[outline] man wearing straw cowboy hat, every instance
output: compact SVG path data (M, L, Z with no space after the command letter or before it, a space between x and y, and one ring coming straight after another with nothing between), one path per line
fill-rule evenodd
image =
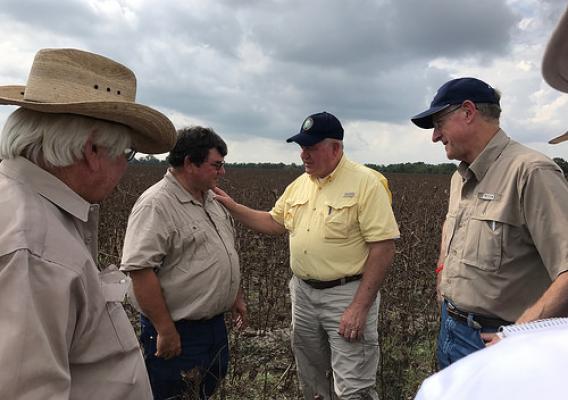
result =
M535 330L528 330L523 334L505 338L498 343L463 359L424 381L415 400L472 400L494 398L507 398L519 400L532 400L537 398L554 399L566 399L565 379L568 362L568 326L564 318L549 323L552 327ZM542 72L545 80L554 88L568 93L568 8L561 19L549 42L543 59ZM554 316L568 316L568 309L564 303L564 308L558 309ZM549 141L553 144L568 140L567 133ZM563 292L558 294L568 299L568 293Z
M116 186L135 152L160 153L168 151L175 142L175 128L164 115L148 107L135 103L136 80L132 70L103 56L73 49L43 49L36 54L26 86L0 86L0 103L21 106L7 118L0 140L0 237L0 360L0 399L151 399L151 391L143 359L136 337L120 302L124 297L125 276L114 268L97 270L97 241L98 205Z

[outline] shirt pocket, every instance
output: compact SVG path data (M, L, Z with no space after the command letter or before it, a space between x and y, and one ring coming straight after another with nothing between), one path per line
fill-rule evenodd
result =
M353 198L342 198L332 201L327 201L325 204L324 229L324 238L329 239L343 239L348 238L357 220L357 201Z
M503 237L510 218L496 210L491 211L489 208L489 212L478 213L479 211L473 213L469 220L462 258L463 263L485 271L494 272L498 271L501 265L503 250Z
M130 351L139 347L139 343L132 326L124 309L121 302L106 302L106 310L118 341L124 351Z
M216 240L216 238L211 238L210 234L218 235L213 228L209 229L203 226L201 222L193 221L178 231L178 239L181 243L175 247L181 250L176 258L180 261L174 263L176 267L188 272L196 273L207 268L211 260L215 255L214 247L211 243L211 240Z
M138 341L127 315L122 304L128 287L128 283L126 275L117 269L116 265L111 265L98 274L100 287L102 296L105 302L105 310L106 314L103 314L103 319L112 326L112 330L108 329L109 333L114 331L117 341L124 351L128 351L138 347Z
M297 226L301 211L303 206L308 203L308 197L299 197L297 198L292 198L286 201L284 216L284 225L287 230L292 234Z
M456 224L456 215L452 215L448 214L446 218L443 234L443 242L445 246L445 250L444 255L446 256L449 254L452 241L454 237L455 230Z

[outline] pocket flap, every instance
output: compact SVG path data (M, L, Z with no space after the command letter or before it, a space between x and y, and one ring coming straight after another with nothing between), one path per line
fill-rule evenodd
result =
M125 298L130 282L130 278L126 276L123 272L119 271L115 265L111 265L99 273L100 285L106 302L123 302Z
M296 197L290 198L286 200L286 205L289 207L293 207L297 206L302 205L308 202L308 197L306 196L304 197L298 196Z
M352 207L353 206L357 204L357 199L353 198L337 198L339 199L329 200L325 202L326 207L330 207L337 210L344 208Z

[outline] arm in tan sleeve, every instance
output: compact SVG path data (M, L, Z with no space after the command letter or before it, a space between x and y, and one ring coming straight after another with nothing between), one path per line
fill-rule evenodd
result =
M443 300L442 294L440 290L440 286L442 274L442 270L437 269L443 266L445 261L445 257L447 253L446 233L447 227L447 219L442 226L441 238L440 243L440 250L436 268L437 272L436 277L436 298L439 304L441 304Z
M516 322L525 322L537 319L568 316L568 235L565 230L568 225L568 184L560 172L550 169L538 169L530 174L523 192L524 196L524 202L523 207L527 222L527 225L539 254L550 276L554 278L553 282L540 298L522 314Z
M213 190L216 196L215 199L225 206L230 211L234 218L246 226L256 231L268 234L276 235L285 233L286 231L285 227L274 220L269 212L256 210L250 208L236 202L226 193L222 189L216 188Z
M135 296L142 312L153 324L158 334L157 341L157 349L156 356L168 359L181 354L181 340L166 304L157 275L151 268L144 268L146 269L130 271L130 276L132 280L132 285Z
M0 399L35 399L46 398L69 399L71 379L69 365L69 354L79 316L87 314L85 307L88 300L76 273L58 265L45 262L26 250L20 250L0 257L0 334L0 354L4 366L0 378Z
M379 290L382 285L391 266L395 251L394 240L387 240L383 241L368 243L369 247L369 253L364 268L364 272L361 281L352 301L343 314L339 326L339 334L348 340L356 340L361 338L367 318L367 314L375 299Z
M530 307L517 319L516 323L522 323L545 318L556 317L568 317L568 272L564 272L557 277L546 291L535 304Z

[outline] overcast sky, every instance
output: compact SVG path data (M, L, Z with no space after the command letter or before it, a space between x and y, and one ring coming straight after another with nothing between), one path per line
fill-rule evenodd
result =
M568 145L547 145L547 140L568 130L568 96L552 90L542 79L540 69L544 47L567 2L563 0L186 0L177 1L117 0L0 0L0 85L25 84L35 51L47 47L74 47L102 54L131 67L138 79L137 101L156 108L171 118L177 128L195 124L213 127L229 144L228 162L300 162L298 147L284 140L298 131L305 116L325 110L336 115L344 125L347 156L359 162L382 164L422 161L434 163L446 162L443 145L431 143L431 132L415 128L408 118L426 109L439 86L450 79L465 76L479 77L502 91L502 127L514 139L554 157L568 158ZM0 107L0 125L14 108Z

